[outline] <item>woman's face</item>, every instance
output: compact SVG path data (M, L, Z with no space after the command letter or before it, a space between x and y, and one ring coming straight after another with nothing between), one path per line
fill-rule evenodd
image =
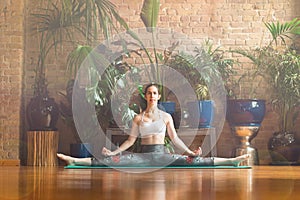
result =
M146 98L147 104L151 105L156 104L157 104L159 99L160 99L161 95L159 94L158 89L156 86L150 86L147 90L145 96L145 100Z

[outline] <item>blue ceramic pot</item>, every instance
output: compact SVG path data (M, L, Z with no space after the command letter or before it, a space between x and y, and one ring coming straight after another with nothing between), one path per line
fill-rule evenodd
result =
M214 105L213 101L209 100L205 100L201 101L197 101L189 102L187 103L188 115L189 115L188 119L188 123L191 128L208 128L212 126L213 119L214 115Z
M227 120L231 126L260 126L264 118L266 109L265 104L265 100L249 99L229 99L227 103Z
M176 103L174 102L169 101L167 102L159 102L159 106L158 104L159 109L160 109L172 115L173 114L175 113Z

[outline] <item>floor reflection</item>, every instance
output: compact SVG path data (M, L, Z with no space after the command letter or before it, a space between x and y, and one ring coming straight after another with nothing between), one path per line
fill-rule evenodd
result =
M176 170L164 169L146 173L128 173L110 169L80 169L75 170L52 167L11 167L0 167L0 200L13 200L17 199L28 200L61 200L93 199L110 200L114 199L147 200L157 200L198 199L212 200L217 199L228 200L241 199L246 200L275 199L285 200L298 198L300 194L297 189L300 187L300 168L285 168L281 169L264 167L255 169L215 170L192 170L194 169Z

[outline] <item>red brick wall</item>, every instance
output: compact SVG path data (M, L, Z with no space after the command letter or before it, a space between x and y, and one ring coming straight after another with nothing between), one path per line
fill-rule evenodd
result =
M158 27L171 28L178 32L186 34L195 39L201 41L208 38L213 40L216 45L220 45L226 49L233 47L253 47L261 44L263 38L267 38L266 32L262 22L274 19L282 21L289 20L297 16L300 5L299 0L280 0L272 1L250 0L213 0L209 1L191 0L161 0L161 7ZM21 109L21 105L26 105L32 94L32 84L34 79L34 75L33 71L37 60L37 51L38 45L36 36L30 32L30 21L29 14L38 4L39 0L28 0L24 1L12 0L1 0L0 5L0 28L1 32L0 39L1 46L6 48L1 48L0 95L0 159L10 158L15 159L19 157L19 137L25 135L26 127L21 129L21 121L23 125L25 117ZM47 74L48 84L50 95L58 99L57 91L65 89L66 81L64 74L66 60L64 54L66 47L64 47L57 58L53 57L48 60ZM142 5L141 0L111 0L116 4L121 16L128 22L131 28L138 28L143 26L139 16L140 10ZM262 163L268 163L269 159L266 150L266 143L271 134L277 128L276 116L268 112L259 135L253 141L253 145L259 149L261 159ZM234 146L235 141L229 130L228 125L225 123L223 131L218 143L219 156L230 156L231 150ZM21 91L22 85L24 88L23 92L24 100L22 104L21 100L22 98ZM62 132L63 136L62 141L66 141L66 135ZM60 130L66 129L60 122ZM239 69L241 72L247 70L247 68ZM62 144L63 148L67 145Z
M19 159L19 151L21 127L21 109L22 89L24 46L24 5L23 1L13 0L2 0L0 3L0 42L1 46L0 51L0 159L12 159L16 160Z

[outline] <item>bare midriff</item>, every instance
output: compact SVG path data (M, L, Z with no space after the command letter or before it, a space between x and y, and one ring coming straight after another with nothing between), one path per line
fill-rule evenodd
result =
M148 136L141 139L141 144L144 145L149 145L160 144L164 144L164 137L166 136L156 134L154 135Z

